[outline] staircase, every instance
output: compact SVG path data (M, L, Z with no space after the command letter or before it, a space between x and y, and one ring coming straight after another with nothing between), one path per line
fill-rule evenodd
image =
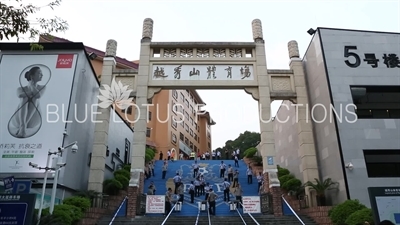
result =
M155 195L164 195L166 192L168 187L171 187L174 191L174 184L172 179L178 171L183 178L182 180L185 185L185 195L182 210L179 214L181 216L196 216L198 211L197 202L205 200L205 196L195 197L195 201L194 204L190 203L190 196L187 190L190 184L190 182L194 180L192 168L193 160L179 160L173 162L169 161L167 175L165 179L161 179L161 174L163 162L162 160L157 160L155 164L155 177L151 177L145 181L144 191L146 192L149 185L153 181L157 190ZM229 205L223 201L223 190L219 186L225 179L219 177L219 166L222 160L198 160L198 164L200 165L199 173L203 174L207 182L213 185L214 192L221 197L216 202L216 216L230 216L236 212L229 212ZM242 186L244 196L258 196L258 184L255 176L253 176L253 184L247 184L247 176L246 174L247 166L241 159L239 162L239 167L234 167L234 160L223 160L226 165L230 165L239 171L239 182ZM147 214L148 217L155 216L161 216L159 215ZM230 198L234 201L234 196L231 194Z
M266 215L259 215L254 217L260 225L302 225L295 216L289 216L277 217ZM144 216L142 217L138 217L134 219L122 218L118 218L114 221L113 225L126 225L130 224L141 225L161 225L165 217L152 217ZM241 218L240 218L236 212L236 215L227 217L225 216L211 216L211 224L220 225L242 225L244 224ZM196 216L176 217L172 216L166 221L165 225L194 225L196 220ZM208 225L208 218L206 214L199 216L198 225ZM244 219L247 225L255 225L256 223L247 215L243 215L243 219ZM317 225L312 220L306 217L300 217L306 225ZM101 222L97 225L107 225L110 223L101 223Z

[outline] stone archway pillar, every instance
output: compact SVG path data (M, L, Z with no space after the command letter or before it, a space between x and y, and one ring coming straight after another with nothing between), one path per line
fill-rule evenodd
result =
M153 32L153 20L149 18L144 20L143 25L141 45L139 69L136 78L136 85L135 118L132 148L131 155L131 177L128 189L128 205L127 216L133 218L136 216L136 211L137 201L140 201L139 195L143 193L145 160L146 140L148 109L149 90L148 85L150 65L149 60L151 53L150 44Z
M103 192L103 185L105 169L106 159L106 153L108 142L109 123L110 115L110 107L105 108L97 107L98 114L96 118L97 121L102 121L96 123L95 127L93 149L91 155L90 164L90 168L88 184L88 190L92 190L101 193ZM100 89L104 85L111 85L113 77L113 70L116 65L116 60L115 60L117 48L117 42L114 40L108 40L106 48L105 56L103 59L102 76L101 74Z
M298 137L298 143L299 147L298 156L301 159L300 170L303 176L303 182L309 181L313 182L315 178L319 178L319 175L315 145L312 127L313 118L310 114L310 109L313 108L309 104L305 78L305 74L301 58L299 53L298 44L295 40L288 43L288 48L290 61L289 68L293 71L295 91L297 95L296 114L296 118ZM310 206L316 206L316 199L311 197L310 189L306 188L307 199Z
M272 194L273 210L275 216L282 216L282 205L280 184L277 178L277 168L275 162L275 155L276 157L274 134L271 113L270 81L267 70L265 48L263 37L261 20L255 18L252 23L253 38L256 44L255 50L257 77L259 85L257 90L258 96L260 123L261 140L259 144L263 161L264 191L270 192Z

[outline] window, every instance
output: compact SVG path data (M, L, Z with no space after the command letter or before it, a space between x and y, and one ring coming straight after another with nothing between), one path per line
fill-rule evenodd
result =
M132 106L130 106L126 109L123 109L122 111L123 113L131 115L132 113Z
M184 137L183 133L180 132L180 140L183 141L184 141Z
M189 127L187 123L185 125L185 129L188 133L189 131Z
M180 123L183 128L185 126L185 122L183 121Z
M174 144L176 144L177 140L177 137L175 133L171 132L171 142Z
M148 99L147 102L148 104L152 104L152 98L150 99Z
M200 137L198 135L197 141L200 143Z
M198 134L194 133L194 138L197 142L197 135Z
M174 116L171 116L171 126L176 129L177 127L177 122Z
M195 121L194 123L195 128L197 131L198 127L198 125Z
M188 108L189 106L189 102L186 98L185 103L185 104Z
M171 109L174 114L177 114L178 110L178 108L175 102L173 101L171 101Z
M190 100L193 101L193 96L194 95L190 94Z
M191 107L190 105L190 112L193 114L195 114L195 112L192 105Z
M194 122L193 124L193 120L194 119L190 118L190 123L193 127Z
M178 92L176 90L172 90L172 97L177 100L178 96Z
M395 177L400 177L400 149L396 150L364 150L364 155L366 166L368 177L372 178Z
M193 131L194 130L190 129L190 136L194 137L193 136Z
M151 132L152 128L147 128L146 133L146 137L150 137L151 136Z
M186 111L185 113L185 117L188 121L189 119L189 115Z
M189 146L191 150L192 149L193 151L193 143L191 141Z
M197 146L194 146L194 152L197 152Z
M187 137L185 137L185 144L188 145L189 145L189 141Z
M182 102L186 101L185 100L185 97L183 93L180 94Z
M148 121L151 121L152 117L152 112L148 112Z
M209 141L208 144L208 148L211 148L211 145Z
M382 119L393 118L400 119L400 86L351 86L350 88L353 100L353 103L358 107L354 110L359 119L373 118ZM350 117L349 120L353 120Z

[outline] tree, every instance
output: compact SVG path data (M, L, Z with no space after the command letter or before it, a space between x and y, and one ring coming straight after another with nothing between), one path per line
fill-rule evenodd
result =
M48 7L52 9L55 7L60 6L62 0L55 0L43 6L38 6L31 3L22 3L23 0L9 0L8 4L3 1L0 2L0 41L4 39L8 40L13 37L18 39L23 38L23 35L27 35L30 40L36 39L39 35L45 35L49 36L53 32L65 31L69 28L67 22L58 17L55 17L50 19L42 18L38 18L35 20L30 20L30 17L38 13L42 9ZM44 48L40 45L31 43L31 48L41 50ZM14 4L10 4L12 2L17 3L15 7Z
M245 132L240 134L235 140L227 140L224 147L222 147L223 151L228 150L229 155L231 155L234 150L239 149L243 157L243 153L248 149L257 146L261 139L260 133L256 132L245 131Z
M324 206L326 205L326 201L325 192L328 190L337 189L338 182L333 182L331 178L328 178L322 181L318 180L320 179L315 178L315 182L314 183L310 181L307 182L303 185L310 188L311 189L316 191L317 203L318 206Z

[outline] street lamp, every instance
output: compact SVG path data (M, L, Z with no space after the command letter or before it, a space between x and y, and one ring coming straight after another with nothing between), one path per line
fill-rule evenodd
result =
M50 170L55 171L55 176L53 184L52 196L50 210L50 214L52 214L54 208L54 204L53 193L54 191L54 199L55 197L55 191L57 187L58 177L58 172L62 167L66 166L66 163L61 163L59 159L62 157L58 157L57 162L56 168L51 168L50 165L50 159L52 155L56 155L60 156L64 149L71 147L72 153L76 153L78 149L77 143L76 141L64 147L60 147L59 146L58 151L54 152L48 151L47 158L46 166L44 167L40 167L36 164L31 162L29 162L29 166L33 168L41 170L45 170L45 175L43 184L42 188L42 192L39 210L38 215L38 221L40 221L41 216L43 208L44 199L47 182L48 175L48 171Z

